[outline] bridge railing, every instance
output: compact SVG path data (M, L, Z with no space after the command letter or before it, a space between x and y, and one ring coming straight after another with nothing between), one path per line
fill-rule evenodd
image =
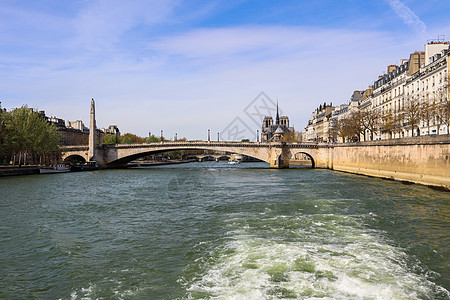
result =
M214 147L238 147L265 148L270 147L279 148L283 147L294 148L316 148L322 146L326 146L329 144L319 144L315 142L250 142L228 141L190 141L192 142L186 141L165 141L161 142L144 143L134 144L110 144L101 146L105 149L143 148L153 147L156 148L191 148ZM62 152L79 151L87 150L89 145L75 145L73 146L65 146L61 148Z
M221 142L213 141L207 142L209 141L176 142L178 141L164 141L162 142L145 143L137 144L124 144L106 145L106 147L117 148L132 148L155 147L159 148L168 147L186 147L190 148L195 147L253 147L264 147L262 148L270 147L274 147L279 148L279 147L308 148L315 148L318 144L314 142L307 142L303 143L295 142L291 143L285 142L272 142L268 143L260 142L245 142L225 141Z

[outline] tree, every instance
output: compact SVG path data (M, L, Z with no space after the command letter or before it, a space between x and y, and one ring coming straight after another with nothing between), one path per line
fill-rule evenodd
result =
M420 105L420 119L425 123L427 127L428 135L430 134L430 125L431 121L435 118L435 113L434 111L435 107L436 106L428 101L428 97L426 97L424 103L423 101Z
M381 126L381 131L389 134L390 138L392 138L392 133L394 132L395 128L395 113L392 112L392 111L388 111L382 116L381 121L382 119Z
M342 138L345 142L345 136L343 135L344 131L343 121L337 118L336 119L332 119L330 122L329 134L335 142L336 141L338 140L338 138Z
M413 98L408 98L403 108L403 114L406 122L411 128L411 136L414 136L414 132L415 126L419 123L420 119L420 102Z
M160 138L156 137L155 135L151 135L151 136L147 138L146 142L149 143L156 142L160 142ZM181 140L183 139L178 139Z
M295 131L291 132L288 132L284 133L281 139L282 141L287 142L301 142L302 140L302 136L301 132Z
M353 138L357 133L356 134L357 130L353 127L359 122L355 122L352 118L352 115L338 119L331 120L330 135L333 139L342 138L343 142L345 142L347 137L347 139L349 139Z
M401 138L401 132L403 131L404 125L403 127L404 119L404 114L403 110L399 109L400 110L395 111L393 115L393 118L394 132L398 132Z
M119 141L119 136L116 134L103 134L103 144L117 144Z
M8 152L9 148L8 138L9 136L9 129L8 124L10 121L10 114L6 112L3 112L0 106L0 158L2 162L4 158L5 158Z
M125 134L119 137L119 143L122 144L126 144L141 143L145 143L146 141L146 139L138 136L134 134L129 133L125 133Z
M361 111L362 123L363 126L365 130L363 131L369 131L370 133L370 140L374 140L374 133L379 129L380 123L380 114L378 109L374 108L372 109L368 109ZM365 133L364 136L365 138Z
M448 96L449 95L448 86L448 78L446 78L444 84L444 86L437 91L435 98L435 114L437 121L438 127L437 131L439 135L439 125L444 124L447 126L447 134L450 134L450 100Z
M15 109L10 112L2 112L0 119L0 134L2 141L1 151L2 157L8 155L13 158L14 163L17 157L19 164L26 163L30 161L37 163L38 158L41 162L43 157L52 154L59 154L59 149L60 135L55 126L49 123L36 112L26 106L22 106L21 108Z
M347 131L349 135L348 136L355 140L359 141L360 139L360 135L364 132L364 128L362 118L363 120L361 111L354 111L356 112L352 112L344 124L345 128L345 131Z

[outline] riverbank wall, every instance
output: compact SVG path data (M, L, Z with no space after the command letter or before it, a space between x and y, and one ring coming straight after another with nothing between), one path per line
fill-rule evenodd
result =
M37 166L20 166L22 167L14 166L1 166L0 169L0 177L8 176L29 175L34 174L38 174L40 173L39 169L41 169Z
M329 169L346 172L422 184L430 186L435 186L450 190L450 136L425 136L411 138L366 142L342 144L335 144L330 147L330 164Z

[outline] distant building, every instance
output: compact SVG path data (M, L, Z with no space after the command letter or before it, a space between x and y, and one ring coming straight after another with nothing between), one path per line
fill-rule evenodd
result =
M81 145L88 145L89 135L89 129L85 127L81 120L73 121L75 122L68 121L66 128L65 120L53 116L48 118L45 114L45 111L40 111L37 113L49 123L55 125L57 129L60 134L60 146ZM99 140L100 141L101 132L98 130Z
M332 114L336 108L331 105L333 104L329 104L324 103L324 104L319 106L313 113L308 125L305 129L305 133L304 140L307 141L314 141L325 142L329 141L330 137L330 127Z
M76 129L86 133L89 133L89 128L87 128L81 120L76 120L78 121L68 121L67 123L67 127L70 128Z
M387 73L380 75L368 89L354 92L348 103L335 108L330 119L330 126L332 130L335 142L344 142L360 140L380 140L427 135L434 135L449 134L450 91L448 87L450 74L450 42L439 39L427 42L424 51L416 51L410 54L408 59L400 59L398 65L390 65L386 68ZM320 107L312 113L304 132L303 140L308 141L326 141L327 120L328 112ZM360 136L342 133L345 138L335 136L345 121L354 120L358 118L363 127Z
M275 124L273 124L273 118L270 116L266 116L263 121L261 135L261 141L264 142L278 141L282 140L283 135L290 133L294 133L294 128L289 126L289 118L286 116L279 116L278 103L277 106L277 111L276 115Z
M118 136L120 136L120 131L117 125L111 125L107 128L102 128L100 129L103 133L108 134L114 134Z

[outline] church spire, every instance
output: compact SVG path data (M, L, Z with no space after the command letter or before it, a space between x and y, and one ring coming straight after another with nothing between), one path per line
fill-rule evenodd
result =
M278 103L278 99L277 101L277 108L276 121L276 125L279 125L279 114Z

